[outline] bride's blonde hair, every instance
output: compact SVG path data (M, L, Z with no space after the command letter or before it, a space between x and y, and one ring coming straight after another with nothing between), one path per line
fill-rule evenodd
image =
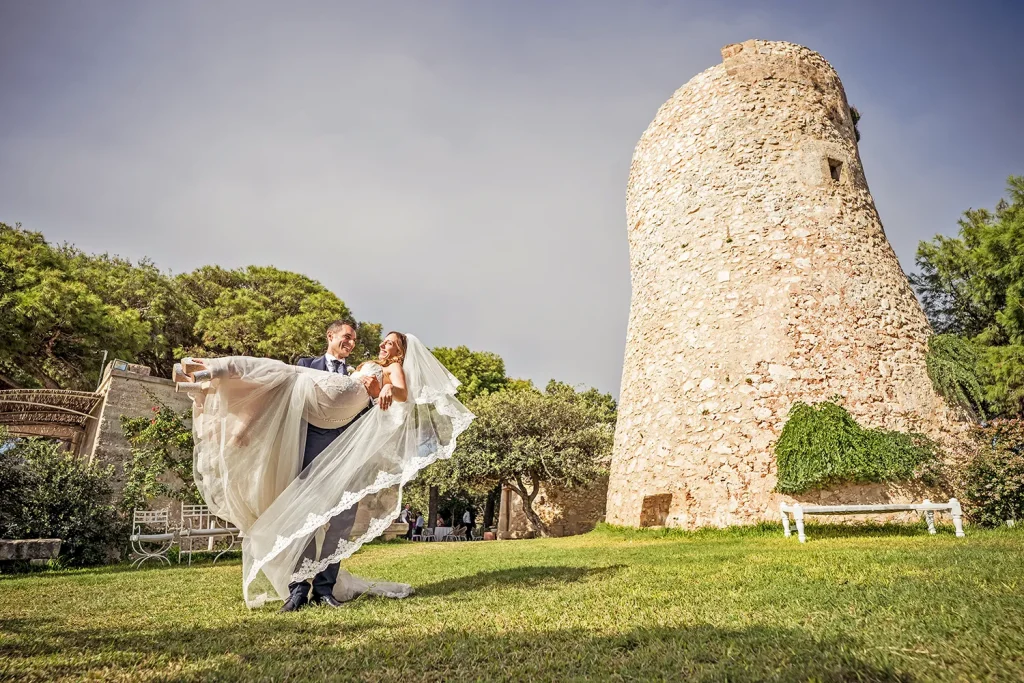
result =
M390 355L382 361L376 360L366 360L357 367L357 371L361 370L363 366L369 363L379 363L383 368L393 363L397 363L400 365L403 363L408 346L407 335L397 331L391 331L384 337L385 339L392 334L396 336L400 350L399 355L395 356Z

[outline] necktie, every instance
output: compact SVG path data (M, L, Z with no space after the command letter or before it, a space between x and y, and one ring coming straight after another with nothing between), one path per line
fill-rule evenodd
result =
M344 361L340 360L335 360L334 372L345 375L345 366Z

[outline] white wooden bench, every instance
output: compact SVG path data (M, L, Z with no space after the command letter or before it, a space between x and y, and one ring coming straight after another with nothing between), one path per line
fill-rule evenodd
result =
M964 537L961 505L955 498L951 498L948 503L933 503L926 499L922 504L875 504L853 505L810 505L779 503L785 538L791 536L789 515L795 522L800 543L806 542L804 519L805 515L835 515L868 514L908 511L924 512L930 534L935 534L934 512L948 512L952 516L956 537Z
M238 542L239 529L231 526L226 522L210 513L208 506L204 505L186 505L182 504L182 512L181 527L178 533L179 552L178 561L180 565L182 555L187 553L189 567L191 564L193 552L213 552L215 548L214 543L219 538L228 540L227 547L220 551L213 559L214 564L225 552L233 549ZM204 541L205 548L195 549L194 545L196 541Z

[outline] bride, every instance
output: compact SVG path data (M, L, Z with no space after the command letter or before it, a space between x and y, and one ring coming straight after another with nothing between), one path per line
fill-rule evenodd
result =
M346 558L388 528L400 513L403 486L428 464L451 455L457 439L474 417L454 396L459 383L414 335L388 334L377 362L364 362L352 376L326 372L269 359L234 357L183 360L174 377L193 400L194 479L212 514L230 522L241 531L243 555L243 595L249 608L288 598L288 584L308 580L329 565ZM369 582L341 572L333 595L342 602L366 591L400 598L413 592L406 584ZM334 428L353 422L307 468L301 469L307 423L323 428ZM322 534L326 524L343 512L356 510L354 528L345 536ZM374 409L362 413L371 400L367 388L373 376L382 388ZM313 560L303 552L314 538L320 548Z

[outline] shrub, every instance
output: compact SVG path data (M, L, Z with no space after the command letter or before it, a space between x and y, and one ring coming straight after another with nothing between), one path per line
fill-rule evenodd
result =
M0 538L10 539L19 538L26 523L26 505L31 494L33 479L29 465L16 447L17 442L10 440L5 432L0 428L0 499Z
M975 427L973 434L975 448L963 471L962 494L966 513L972 522L985 526L998 526L1006 520L1024 519L1024 420L996 420L986 426Z
M193 454L194 444L190 421L190 412L186 410L179 413L150 396L156 404L151 417L121 417L122 430L131 447L132 460L125 466L125 485L123 490L122 507L127 511L145 506L150 499L163 495L173 497L189 503L203 503L193 478ZM173 479L169 484L167 474L172 475Z
M0 511L4 527L1 533L8 538L59 538L63 540L59 559L64 565L77 566L105 563L118 557L126 536L126 529L111 500L112 492L110 484L113 467L100 468L75 458L65 451L60 442L39 438L13 439L5 438L0 449L0 468L3 472L4 485L10 483L13 487L4 489Z
M802 403L794 404L775 448L778 470L777 492L793 494L847 482L876 482L906 480L916 476L925 477L929 466L938 464L937 450L933 442L921 434L862 428L845 409L833 402L825 402L812 406Z

